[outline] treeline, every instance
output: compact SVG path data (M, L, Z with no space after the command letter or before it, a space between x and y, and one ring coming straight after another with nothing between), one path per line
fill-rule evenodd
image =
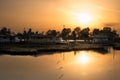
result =
M89 27L87 28L82 29L79 27L75 27L72 31L71 28L64 28L60 31L54 30L49 30L45 32L40 32L38 31L34 32L30 27L28 30L24 30L24 31L20 33L21 32L18 33L12 32L11 29L7 28L8 27L4 27L0 29L0 35L12 35L10 34L20 37L20 36L25 37L29 37L33 35L39 36L54 37L62 37L64 40L69 39L74 39L72 40L79 39L87 39L93 36L99 35L103 35L108 37L115 38L119 36L116 30L112 30L112 28L110 27L105 27L101 30L97 28L93 29L92 33L91 31L90 33L90 28Z
M75 27L73 31L69 28L64 28L61 32L61 34L60 34L63 39L74 39L72 40L79 39L87 39L94 36L99 36L97 35L101 36L105 36L110 38L114 38L119 37L119 35L116 30L113 30L109 27L105 27L101 30L97 28L93 29L93 30L91 33L90 30L91 32L90 28L86 28L82 29L80 27L76 27L76 29Z

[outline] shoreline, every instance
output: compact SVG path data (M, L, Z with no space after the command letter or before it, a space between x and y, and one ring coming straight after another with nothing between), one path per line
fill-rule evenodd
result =
M77 44L72 44L74 43L70 44L60 44L46 45L32 44L12 44L4 45L0 45L0 53L9 53L24 54L36 54L42 52L63 52L72 51L87 50L104 50L105 48L105 46L97 44L86 44L88 43L84 44L79 44L81 43Z

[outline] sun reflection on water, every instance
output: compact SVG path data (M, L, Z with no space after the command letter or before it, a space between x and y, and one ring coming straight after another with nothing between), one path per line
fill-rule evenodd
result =
M79 55L78 55L76 59L77 59L77 62L84 65L90 63L91 62L91 58L89 54L87 52L83 51L81 51Z

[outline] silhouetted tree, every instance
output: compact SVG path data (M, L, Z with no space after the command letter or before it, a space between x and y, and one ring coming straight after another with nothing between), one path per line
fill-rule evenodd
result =
M27 33L30 37L33 33L34 35L34 33L31 28L29 28Z
M35 34L38 35L39 33L40 32L36 31Z
M76 40L77 36L77 34L75 30L72 32L72 36L73 40Z
M5 35L11 35L12 33L10 28L3 27L0 31L0 34ZM13 31L13 33L14 33L14 32Z
M109 27L105 27L104 26L103 31L107 32L111 32L112 29Z
M71 32L71 29L69 28L64 28L61 33L62 38L66 40L68 39Z
M116 31L111 29L111 27L104 27L102 30L96 29L93 30L93 37L95 35L99 35L106 36L109 40L110 43L114 41L115 41L115 40L118 36L117 32Z
M101 33L102 33L107 36L113 38L119 35L117 33L114 29L113 31L110 27L104 27L102 31L101 29Z
M8 34L11 34L12 33L10 27L7 31Z
M57 35L57 31L55 30L49 30L46 32L46 36L52 37L56 37Z
M89 33L90 29L88 28L83 28L85 29L81 30L80 34L81 34L80 38L85 39L89 37Z
M97 35L100 34L100 30L95 28L93 31L93 35Z
M80 36L80 29L81 31L80 27L76 27L74 30L76 35L74 36L77 38L81 37Z
M7 33L7 28L5 27L3 27L0 31L1 34L6 35Z

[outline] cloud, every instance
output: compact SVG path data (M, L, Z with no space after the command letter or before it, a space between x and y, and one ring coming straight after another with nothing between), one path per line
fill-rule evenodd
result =
M102 10L114 12L120 13L120 10L116 9L108 8L106 8L102 6L97 5L98 8Z

